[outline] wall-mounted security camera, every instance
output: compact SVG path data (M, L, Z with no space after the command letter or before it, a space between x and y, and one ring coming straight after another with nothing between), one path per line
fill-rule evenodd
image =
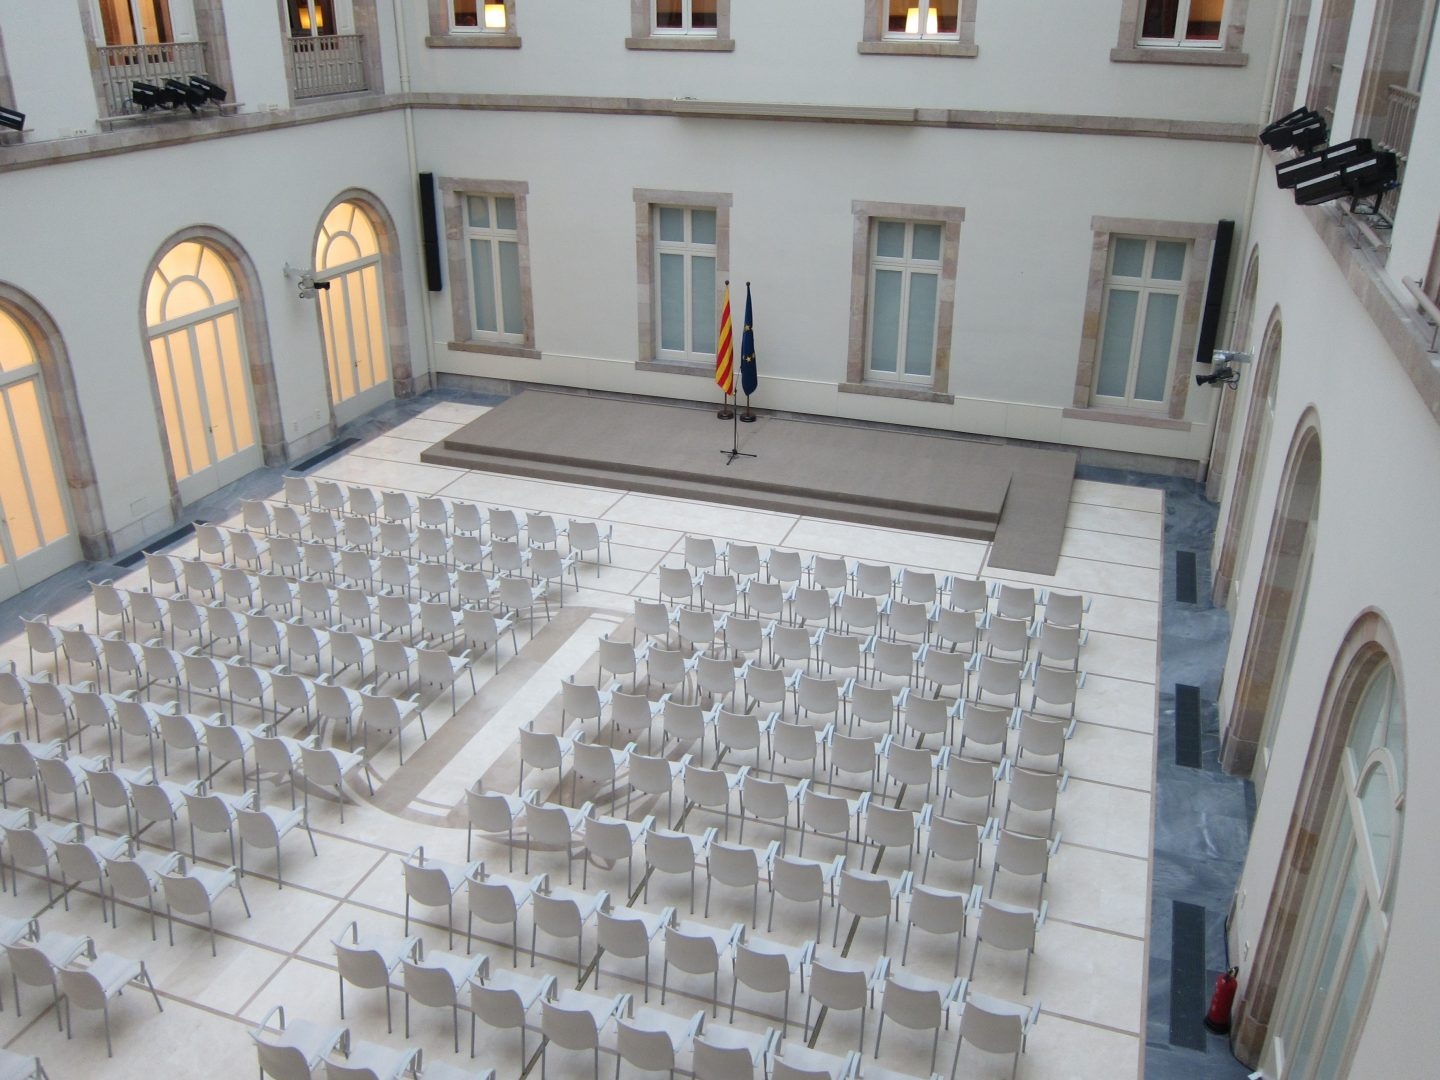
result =
M1253 362L1253 355L1245 352L1218 349L1214 351L1210 362L1223 365L1229 365Z
M326 280L317 280L312 271L305 271L300 274L299 279L298 296L302 299L314 299L319 291L330 289L330 282Z
M1227 365L1222 365L1209 375L1197 374L1195 378L1197 386L1214 385L1221 385L1228 386L1233 389L1237 386L1239 379L1239 371Z

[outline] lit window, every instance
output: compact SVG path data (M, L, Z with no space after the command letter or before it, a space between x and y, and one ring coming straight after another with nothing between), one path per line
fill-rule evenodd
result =
M942 224L936 223L877 220L872 223L868 283L866 380L930 385L934 378L942 257Z
M1120 236L1112 238L1108 261L1093 403L1159 408L1167 402L1180 328L1180 312L1185 286L1189 244L1182 240Z
M61 484L61 474L50 425L39 361L28 333L13 316L0 307L0 567L7 567L68 535L70 530ZM0 573L0 584L11 585L14 572Z
M169 0L99 0L99 9L105 44L112 46L167 43L175 41L170 9Z
M1146 45L1205 46L1220 46L1224 14L1224 0L1145 0L1140 31L1140 43Z
M503 0L450 0L451 27L460 31L503 33L510 29L510 21L507 5Z
M357 203L345 202L334 207L323 222L316 245L314 266L330 286L316 296L321 320L332 404L338 405L380 386L385 393L389 376L379 242L373 226L363 209Z
M888 0L885 22L885 35L902 38L954 38L958 36L959 12L959 0Z
M656 33L691 33L707 35L715 35L718 31L718 0L654 0L654 29Z
M290 11L290 31L292 37L330 35L334 35L337 31L336 20L331 0L291 0Z

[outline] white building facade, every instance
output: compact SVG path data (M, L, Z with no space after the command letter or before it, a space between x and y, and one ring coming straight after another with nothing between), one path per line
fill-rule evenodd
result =
M1421 94L1434 0L908 0L630 0L425 0L66 0L47 6L0 0L0 105L24 113L23 132L0 133L0 378L15 465L1 482L0 597L77 560L130 548L184 517L184 507L256 466L297 460L377 404L440 384L478 388L558 385L665 398L710 399L719 303L727 280L736 322L752 288L761 380L756 406L1081 447L1089 460L1204 475L1223 504L1214 578L1235 625L1221 697L1227 765L1263 784L1251 856L1237 896L1231 949L1242 970L1240 1052L1278 1076L1401 1075L1428 1034L1401 1033L1402 1004L1433 988L1421 905L1440 871L1422 853L1440 813L1404 776L1440 759L1428 729L1402 721L1437 688L1428 655L1440 447L1433 329L1404 280L1436 298L1440 119ZM1275 186L1258 129L1306 101L1327 115L1336 140L1366 133L1405 152L1405 180L1379 231L1332 206L1302 210ZM1222 346L1254 354L1236 390L1194 384L1208 367L1207 304ZM434 188L437 281L427 272L420 175ZM147 109L134 98L136 81L166 90L170 78L181 88ZM193 75L227 91L217 103Z

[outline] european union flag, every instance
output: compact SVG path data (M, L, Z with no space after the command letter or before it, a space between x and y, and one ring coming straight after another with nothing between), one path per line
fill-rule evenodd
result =
M742 391L748 396L754 393L758 386L758 376L753 328L753 310L749 284L747 281L747 293L741 349L741 357L740 370Z

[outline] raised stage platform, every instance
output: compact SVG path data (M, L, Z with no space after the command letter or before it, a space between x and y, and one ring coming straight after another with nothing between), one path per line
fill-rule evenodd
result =
M757 455L725 463L732 440L731 422L717 420L712 409L530 390L513 397L424 452L420 459L430 463L745 506L861 523L993 541L991 566L1039 574L1055 573L1076 460L1074 454L834 423L765 417L739 427L739 449Z

